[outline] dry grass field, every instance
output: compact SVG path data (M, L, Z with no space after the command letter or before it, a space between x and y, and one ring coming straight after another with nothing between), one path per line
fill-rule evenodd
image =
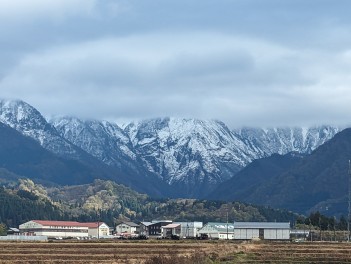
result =
M75 263L79 264L86 263L124 263L128 264L141 263L153 263L157 264L180 263L195 263L199 264L206 263L316 263L351 263L351 244L347 243L322 243L316 242L312 243L254 242L203 241L161 241L150 240L146 241L80 242L38 242L34 243L30 242L0 242L0 264L19 263L25 264L29 263L34 264Z

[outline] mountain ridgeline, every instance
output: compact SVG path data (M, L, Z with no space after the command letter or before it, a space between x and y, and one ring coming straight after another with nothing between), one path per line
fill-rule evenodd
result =
M335 196L322 195L320 191L313 197L313 201L299 210L290 196L291 192L299 193L300 188L285 187L303 174L299 168L319 152L319 148L341 131L339 127L325 126L306 128L276 128L266 129L254 128L230 129L222 122L213 120L183 119L175 118L160 118L131 123L121 127L114 123L94 120L83 120L71 117L54 118L48 121L33 107L23 101L15 100L0 100L0 130L7 135L0 139L5 147L1 149L3 160L0 164L8 178L11 173L37 180L46 184L68 185L91 182L95 179L112 180L154 197L175 197L223 199L227 200L240 199L255 203L287 207L304 213L326 199L334 199ZM13 145L10 140L27 142ZM327 158L323 163L326 167L331 164ZM304 181L297 181L299 185L304 186ZM300 173L288 174L295 170ZM309 187L303 187L305 192ZM285 203L285 197L290 197Z
M314 212L318 211L327 215L346 215L347 211L349 172L349 160L351 156L351 129L348 128L335 135L331 140L322 145L310 154L303 158L299 157L291 157L291 155L279 156L274 155L270 157L254 161L231 179L221 184L213 193L208 196L209 199L233 200L237 200L258 204L289 209L295 211L305 213Z

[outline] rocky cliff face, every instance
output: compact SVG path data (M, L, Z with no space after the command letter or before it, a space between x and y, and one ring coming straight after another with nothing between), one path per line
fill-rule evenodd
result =
M256 158L260 158L271 155L275 153L280 154L285 154L291 152L298 152L306 154L309 154L318 147L330 139L341 130L339 129L341 128L329 126L320 126L316 127L304 128L299 127L289 128L271 128L267 129L257 128L247 128L237 129L233 131L235 135L247 145L251 147L257 155Z
M217 121L208 121L192 119L181 119L165 118L149 120L130 124L124 130L129 136L137 156L140 156L146 168L156 173L165 181L183 190L186 195L201 197L218 184L230 178L252 161L256 159L269 156L274 153L285 154L292 151L304 153L309 153L334 136L340 129L326 126L311 128L278 128L268 129L246 128L231 131L224 123Z
M148 177L136 177L134 181L152 179L155 189L161 183L171 187L174 196L197 197L203 197L216 186L220 183L230 178L252 161L256 159L269 156L274 153L285 154L292 151L304 153L309 153L333 137L340 129L335 127L325 126L310 128L272 128L268 129L254 128L246 128L231 130L223 123L218 121L172 118L160 118L131 123L122 129L116 124L104 121L89 121L68 117L51 119L49 124L42 115L33 107L21 101L12 101L0 100L0 121L35 139L45 148L59 155L79 159L81 151L88 153L108 165L125 172L132 177L136 175L144 175Z
M32 138L39 142L44 148L60 156L68 156L75 159L79 159L81 155L75 145L63 138L52 125L47 122L40 112L30 105L20 100L0 100L0 122L1 122L15 129L24 135Z
M136 154L141 158L146 169L157 174L165 181L183 192L183 195L196 197L201 196L214 186L231 176L238 171L253 158L244 143L239 140L233 134L223 123L215 121L208 121L189 119L178 119L166 118L150 120L131 124L124 129L129 136L133 145Z

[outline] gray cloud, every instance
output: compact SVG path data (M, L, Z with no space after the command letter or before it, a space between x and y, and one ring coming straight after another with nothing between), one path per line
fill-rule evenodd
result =
M7 4L0 2L0 34L4 37L0 44L0 89L2 97L19 98L31 103L46 115L75 115L79 117L118 120L128 120L166 116L208 118L221 119L233 127L245 125L263 126L280 125L303 125L327 123L342 124L349 123L348 116L351 93L349 73L351 69L350 20L346 10L351 4L341 0L337 6L330 1L282 1L272 0L200 1L167 1L155 0L144 2L136 1L56 0L54 7L42 0L35 0L29 5L19 0Z

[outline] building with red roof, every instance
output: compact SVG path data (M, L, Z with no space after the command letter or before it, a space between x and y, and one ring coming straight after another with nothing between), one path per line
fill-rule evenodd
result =
M19 228L20 232L26 234L41 236L53 237L57 238L59 237L63 238L72 237L97 237L95 238L105 237L109 235L109 227L103 222L98 222L82 223L74 221L59 221L37 220L32 220L20 225Z

